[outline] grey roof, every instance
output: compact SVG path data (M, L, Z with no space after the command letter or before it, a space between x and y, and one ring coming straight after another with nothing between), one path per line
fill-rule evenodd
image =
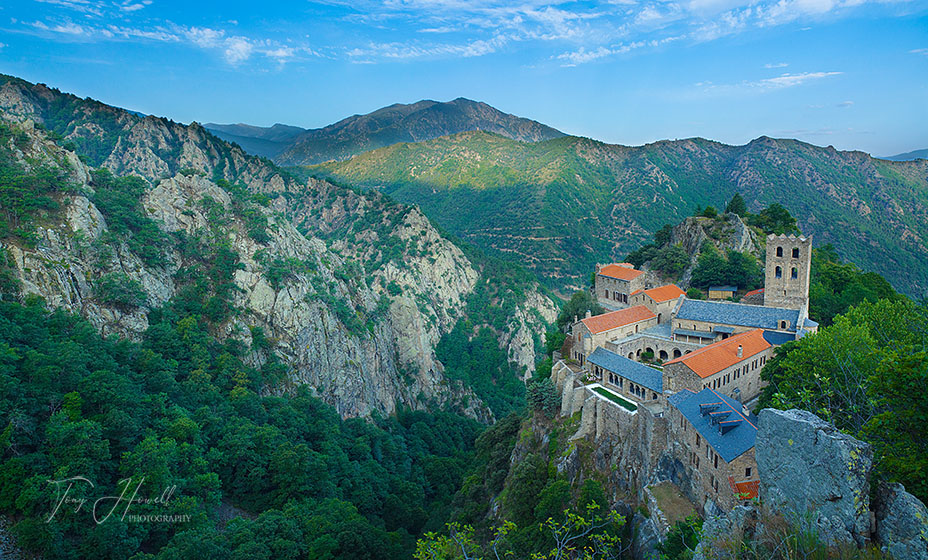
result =
M680 412L706 441L726 462L730 462L755 446L757 419L752 414L744 415L741 403L707 388L697 393L687 390L680 391L668 397L668 402ZM723 426L730 429L722 434Z
M787 342L796 340L796 336L792 333L788 333L771 331L764 330L763 336L766 341L772 345L777 346L783 345Z
M819 323L815 321L814 321L807 317L804 321L803 326L806 328L811 328L818 327Z
M699 331L683 329L675 329L673 332L674 335L693 336L708 339L714 339L717 335L711 332Z
M732 334L734 333L734 329L733 327L725 326L717 326L713 328L713 332Z
M587 362L603 368L637 384L659 393L663 393L662 382L662 372L614 353L603 348L598 348L588 357Z
M788 321L790 326L788 330L795 330L799 315L799 310L760 306L726 302L685 299L676 314L677 319L691 320L730 325L779 330L779 321L784 320Z
M736 292L738 287L734 286L710 286L709 289L711 291L729 291Z

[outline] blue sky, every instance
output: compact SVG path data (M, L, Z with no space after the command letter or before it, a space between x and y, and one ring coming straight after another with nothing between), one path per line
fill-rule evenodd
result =
M0 71L112 104L181 121L275 123L317 127L397 102L468 97L573 133L615 143L636 145L657 140L699 136L740 145L758 136L793 137L817 144L884 155L928 147L928 0L614 0L599 2L455 0L199 2L71 0L14 0L0 4Z

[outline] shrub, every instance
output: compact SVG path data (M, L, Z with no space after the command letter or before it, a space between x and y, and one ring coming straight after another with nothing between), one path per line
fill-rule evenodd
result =
M102 304L126 309L144 305L147 299L147 295L138 281L120 272L113 272L104 275L94 283L94 295Z

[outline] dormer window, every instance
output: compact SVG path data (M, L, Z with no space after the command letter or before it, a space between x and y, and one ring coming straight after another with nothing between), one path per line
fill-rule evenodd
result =
M777 247L776 252L776 256L779 257L783 257L783 248L781 247Z
M799 248L793 248L792 251L792 258L799 258Z
M788 327L788 321L782 320L784 321L780 321L780 328L783 329L787 329Z
M782 268L779 266L778 265L775 269L775 278L778 278L776 279L782 278Z

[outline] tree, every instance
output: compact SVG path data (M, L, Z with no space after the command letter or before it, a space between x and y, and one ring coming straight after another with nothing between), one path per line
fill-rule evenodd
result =
M733 213L743 217L747 214L747 207L743 198L740 193L736 193L729 202L725 209L725 213Z
M902 300L866 301L835 318L833 325L821 329L818 334L782 346L764 368L762 378L770 383L761 395L760 405L782 409L799 408L811 411L847 432L874 445L876 478L901 482L921 500L928 498L928 486L923 475L928 465L928 403L923 389L928 383L928 304Z
M600 304L596 301L588 291L577 291L572 296L568 302L563 306L556 320L557 327L563 332L569 324L573 323L574 317L583 318L587 311L591 311L593 315L603 314L604 310Z
M748 224L753 226L760 227L767 234L801 234L796 221L785 207L777 203L773 203L756 215L751 215L748 220Z

